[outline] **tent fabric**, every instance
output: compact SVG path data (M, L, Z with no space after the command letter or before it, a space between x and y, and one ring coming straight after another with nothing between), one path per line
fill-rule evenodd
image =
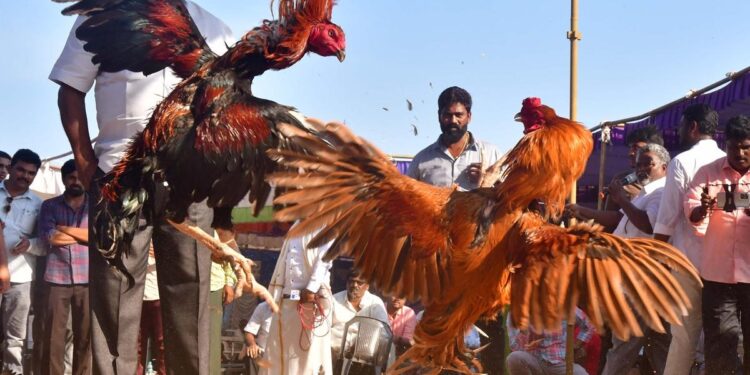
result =
M612 127L611 132L611 140L612 144L607 146L604 184L608 184L614 175L629 168L629 161L627 157L628 149L626 143L627 135L637 129L652 125L660 130L665 140L665 146L673 156L682 151L679 142L678 128L682 112L689 106L696 103L706 103L719 113L720 124L716 138L719 144L723 149L724 143L723 128L729 119L741 114L750 114L750 71L736 78L720 88L693 98L688 98L662 110L645 119L636 122L626 123L624 127ZM594 134L595 148L590 157L585 172L578 184L578 201L584 203L595 203L597 198L600 156L600 133Z

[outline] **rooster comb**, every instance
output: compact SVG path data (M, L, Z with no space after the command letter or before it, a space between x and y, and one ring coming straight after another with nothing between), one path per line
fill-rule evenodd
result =
M524 99L522 103L522 108L526 109L527 108L531 109L540 107L542 105L541 100L540 98L536 97L529 97L525 99Z

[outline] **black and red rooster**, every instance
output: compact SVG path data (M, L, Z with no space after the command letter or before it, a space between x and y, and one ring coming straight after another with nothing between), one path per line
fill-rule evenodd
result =
M237 251L230 212L247 194L258 211L266 201L271 189L264 177L276 168L276 163L266 156L266 150L293 147L276 128L279 123L292 124L310 132L302 118L293 108L254 96L251 90L252 79L266 71L284 69L296 63L309 51L324 56L336 56L342 62L345 55L345 36L343 30L330 21L334 0L281 0L278 4L278 20L265 20L220 56L211 51L189 14L184 0L81 0L62 11L66 15L80 14L89 18L76 30L76 36L85 42L84 49L94 54L92 60L104 72L127 70L149 74L170 67L183 80L155 109L144 131L133 139L125 156L105 178L95 221L95 239L101 252L115 264L129 247L141 213L146 209L150 216L163 215L178 229L202 242L210 248L214 258L232 262L240 278L239 289L266 296L268 292L255 282L250 272L250 262ZM218 240L186 220L188 206L205 199L214 212L212 226L219 235Z

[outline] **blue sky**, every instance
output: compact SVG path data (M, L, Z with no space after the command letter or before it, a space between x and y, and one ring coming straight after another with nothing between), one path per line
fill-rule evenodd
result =
M567 116L568 96L569 44L564 34L569 28L570 6L568 1L466 0L462 1L340 0L332 18L347 32L347 61L310 55L288 70L267 73L254 82L254 94L296 107L308 115L331 120L341 120L388 153L413 154L435 140L439 132L436 99L441 90L454 84L468 89L474 97L473 120L469 127L477 136L497 145L503 151L513 146L521 135L521 126L511 120L524 97L537 96ZM581 0L579 28L584 35L579 48L579 119L588 126L641 113L684 95L689 89L698 89L750 64L747 22L750 6L747 0L706 1L690 0ZM64 152L70 148L60 125L56 102L57 86L46 78L63 45L74 18L59 15L64 5L43 0L0 1L0 35L4 36L5 55L0 61L0 87L4 91L0 105L0 149L11 153L20 147L35 149L43 158ZM196 0L199 4L227 22L237 37L271 15L268 0ZM92 100L88 100L92 134L97 134ZM419 129L419 136L413 135L411 123ZM413 103L413 111L407 109L407 99Z

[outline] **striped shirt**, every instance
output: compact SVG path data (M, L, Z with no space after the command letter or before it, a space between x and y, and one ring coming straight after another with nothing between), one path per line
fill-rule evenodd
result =
M49 247L49 252L47 256L47 262L44 280L51 283L60 285L83 284L89 284L89 253L88 246L78 243L59 247L50 245L49 240L58 225L81 228L88 228L88 197L83 198L84 203L77 211L69 206L61 195L47 200L43 202L39 216L38 231L41 241Z
M563 321L561 330L557 332L544 332L540 334L534 333L529 329L521 331L512 326L511 319L509 313L507 325L510 343L512 351L524 351L529 353L538 359L550 365L557 365L565 362L566 346L566 337L567 323ZM587 344L595 333L595 329L585 314L580 308L576 308L576 328L580 329L576 337L577 340Z

